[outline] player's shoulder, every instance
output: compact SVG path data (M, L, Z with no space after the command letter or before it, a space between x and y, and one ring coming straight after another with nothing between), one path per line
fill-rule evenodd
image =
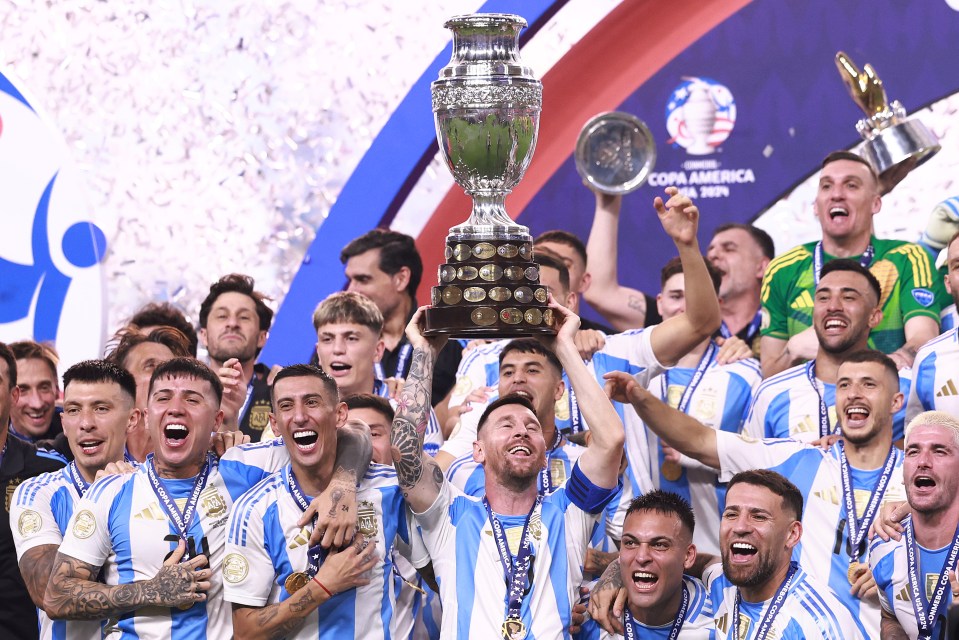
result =
M14 493L13 503L19 506L29 506L50 499L50 495L61 487L69 484L69 479L65 477L63 469L49 471L25 480L18 485Z
M274 452L278 448L284 448L285 446L282 436L268 440L243 444L232 447L226 451L220 459L220 462L241 462L246 463L251 459Z
M719 370L738 376L751 384L757 383L762 380L762 374L761 365L758 359L750 357L720 366Z
M394 467L376 463L371 463L360 482L359 489L361 491L371 489L380 489L398 486L397 474Z
M780 271L785 268L802 262L807 259L811 258L813 249L816 242L809 243L798 245L771 260L767 268L766 277L770 278Z
M957 342L956 334L959 327L944 332L922 345L916 355L914 368L917 368L926 358L944 351L953 351L959 354L959 342Z
M286 486L286 478L284 472L280 470L269 475L261 480L241 495L233 504L232 512L239 520L248 519L253 512L261 512L276 500L278 492Z
M756 396L769 394L773 395L777 395L792 388L798 383L806 379L806 364L800 364L778 373L763 380L757 389Z
M132 488L140 475L145 475L145 466L141 465L136 470L131 473L106 475L94 481L89 487L84 494L84 498L97 504L111 501L125 489Z

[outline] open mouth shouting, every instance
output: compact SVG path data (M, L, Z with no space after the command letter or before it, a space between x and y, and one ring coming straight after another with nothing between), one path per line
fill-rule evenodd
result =
M294 432L292 435L293 440L298 450L304 453L308 453L313 451L316 448L318 440L318 434L315 430L309 429Z
M647 571L640 570L632 572L631 576L633 583L633 587L640 592L648 592L654 590L660 578L656 575Z
M189 428L185 425L181 423L172 423L165 426L163 429L164 442L167 447L176 448L184 446L189 433Z
M509 448L507 452L512 456L515 456L524 458L528 458L532 456L532 451L529 446L520 444L521 445L514 445L513 447Z
M831 334L840 333L848 328L849 324L847 319L838 315L832 315L826 317L823 323L823 328L826 334Z
M327 370L332 377L337 378L345 376L349 374L353 368L351 364L341 361L331 361Z
M844 207L838 206L833 206L829 211L829 216L830 220L835 220L838 218L848 218L849 214L848 210Z
M735 564L743 564L751 562L758 552L758 549L752 544L741 541L737 541L730 544L729 555L730 561Z
M913 479L913 486L916 494L920 495L924 494L928 494L935 490L937 486L937 481L931 475L924 473L917 473Z
M869 408L861 405L854 405L846 407L844 414L844 426L851 428L861 427L865 425L870 415L870 411Z

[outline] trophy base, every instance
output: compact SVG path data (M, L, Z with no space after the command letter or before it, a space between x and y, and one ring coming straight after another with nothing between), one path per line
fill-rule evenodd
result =
M453 338L478 339L502 339L556 334L556 330L553 326L553 311L547 307L528 307L524 311L514 306L486 306L470 307L430 307L425 312L423 336L446 335Z

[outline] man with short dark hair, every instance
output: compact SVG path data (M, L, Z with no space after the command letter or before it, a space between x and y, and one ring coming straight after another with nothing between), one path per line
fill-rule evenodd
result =
M16 525L15 538L20 569L34 602L40 610L40 635L43 640L66 638L72 640L97 639L101 637L102 621L52 621L42 609L45 591L57 552L69 520L83 496L99 473L109 465L123 460L126 434L139 420L139 410L135 408L136 385L130 373L107 360L90 360L73 365L63 375L64 400L63 427L72 455L67 468L34 477L20 485L14 495L11 507L11 522Z
M813 304L813 329L817 337L817 353L814 359L786 370L765 380L756 391L742 432L754 438L790 438L810 442L837 432L840 417L836 413L836 383L840 366L850 355L866 349L871 329L880 323L882 317L880 284L872 272L855 261L840 258L828 262L822 269ZM894 441L901 440L904 423L904 410L896 411L893 426ZM900 389L906 394L909 390L908 370L900 381Z
M213 284L199 311L199 339L209 353L210 365L220 378L223 390L224 423L227 429L240 430L255 442L259 440L264 428L269 424L270 394L266 367L256 367L256 358L266 341L274 313L266 304L267 297L255 290L254 280L249 276L234 273L225 276Z
M806 573L798 562L792 560L794 550L800 543L804 528L800 521L803 511L803 497L798 488L783 476L773 471L760 469L741 472L730 478L727 488L727 500L721 527L722 574L709 582L714 611L716 638L727 640L776 637L782 640L805 640L809 638L828 640L853 640L867 637L861 625L839 602L830 587Z
M27 639L38 638L38 621L36 611L19 569L12 528L20 526L19 522L11 523L10 514L14 492L21 483L31 477L61 469L67 462L58 454L41 449L9 434L9 427L11 410L19 398L17 370L17 360L8 346L0 341L0 496L4 496L3 510L0 514L0 592L3 596L3 605L0 609L0 629L13 637Z
M56 406L59 394L57 367L60 361L56 351L52 346L29 340L23 340L9 345L17 361L17 374L19 393L19 399L11 410L11 434L29 442L52 439L62 432L60 417Z
M881 322L872 328L869 346L891 355L900 368L911 366L919 347L939 334L939 312L949 301L930 255L917 244L902 241L878 239L873 235L873 218L881 209L880 185L872 166L859 155L846 151L830 153L823 161L814 208L822 230L822 239L798 246L779 256L769 264L762 286L763 321L761 346L763 371L767 377L815 357L818 339L812 327L813 294L819 283L823 265L836 258L852 259L872 271L881 285L880 308L883 314Z
M129 323L141 333L148 335L154 330L163 327L168 327L178 330L187 338L189 345L189 356L197 357L198 338L195 328L179 308L168 302L157 303L153 302L141 307L130 319Z
M805 539L796 554L804 569L817 579L831 586L842 603L862 623L871 637L879 633L880 617L875 585L866 567L866 532L884 504L899 502L905 493L902 482L903 455L892 443L893 414L901 408L902 401L895 364L888 356L868 349L848 356L840 366L836 386L836 405L843 437L826 450L791 439L762 440L712 429L656 399L629 376L619 372L607 375L612 399L629 400L646 425L670 446L711 468L718 469L720 480L725 482L736 473L753 469L768 469L789 475L807 499L802 517ZM724 554L725 535L731 492L727 484L725 512L720 519L720 547ZM717 614L720 603L714 598Z
M423 271L422 261L412 237L392 230L376 228L354 239L343 248L340 255L348 282L347 290L363 294L372 300L380 310L384 319L382 337L385 346L377 378L406 378L410 367L410 356L412 349L404 333L407 324L417 306L415 296ZM449 341L438 361L432 396L436 407L453 389L463 347L456 341Z

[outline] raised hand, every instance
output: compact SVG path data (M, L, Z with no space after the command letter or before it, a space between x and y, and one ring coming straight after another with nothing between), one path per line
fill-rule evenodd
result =
M665 192L669 197L665 204L661 197L656 197L653 204L663 228L677 245L691 245L697 242L697 236L699 216L699 211L690 198L684 195L675 187L666 187Z
M431 351L434 358L447 342L447 335L436 335L427 337L422 334L425 324L425 310L429 307L425 306L420 306L411 318L406 328L406 335L414 349L419 349Z

